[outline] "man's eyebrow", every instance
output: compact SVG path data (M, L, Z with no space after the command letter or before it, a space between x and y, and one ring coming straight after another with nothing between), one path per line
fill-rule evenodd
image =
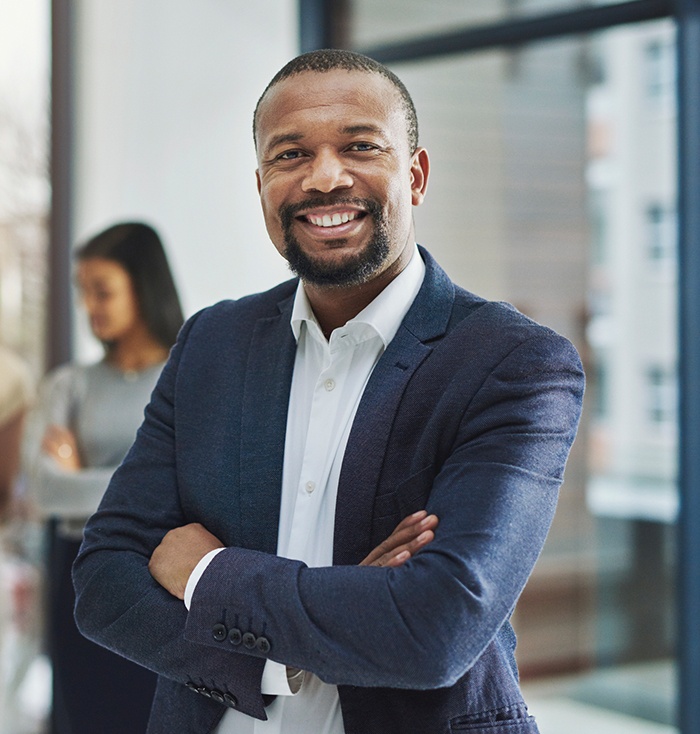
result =
M280 134L272 137L266 146L266 150L288 143L292 143L299 142L304 136L302 133L296 132Z
M384 135L384 129L378 126L370 124L355 124L357 125L347 126L342 128L341 131L343 134L352 135L364 133L372 133L382 135Z

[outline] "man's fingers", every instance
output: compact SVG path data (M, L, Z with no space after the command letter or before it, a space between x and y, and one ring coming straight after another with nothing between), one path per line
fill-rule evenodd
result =
M411 524L410 526L402 528L399 525L392 535L382 544L383 548L383 554L385 554L409 544L417 539L423 533L428 530L433 530L437 527L438 519L435 515L427 515Z
M412 556L434 539L434 531L438 524L438 518L434 515L427 515L423 512L410 517L408 525L402 528L402 522L388 539L375 548L372 553L368 555L360 565L390 566L394 567L406 562Z
M426 530L408 543L389 552L380 557L373 565L388 567L396 567L401 565L407 561L421 549L429 544L434 538L434 534L433 530Z
M371 565L377 562L381 558L386 555L399 546L407 542L421 532L421 528L418 527L419 523L423 521L427 514L425 510L421 510L408 516L401 521L389 537L378 545L359 565Z

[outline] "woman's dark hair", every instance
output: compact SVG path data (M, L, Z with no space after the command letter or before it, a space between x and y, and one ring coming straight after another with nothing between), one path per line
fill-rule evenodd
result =
M151 226L137 222L129 222L114 225L99 233L77 249L75 255L78 261L99 258L116 262L123 267L130 277L142 316L151 334L168 350L175 342L183 320L183 316L179 299L163 245L157 232Z

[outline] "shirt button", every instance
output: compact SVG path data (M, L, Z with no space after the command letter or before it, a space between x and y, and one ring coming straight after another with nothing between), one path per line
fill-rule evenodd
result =
M325 389L330 392L334 389L336 385L335 381L331 378L330 378L326 380L325 379L324 385Z
M312 494L314 491L316 487L315 482L311 481L309 481L305 484L305 488L308 494Z

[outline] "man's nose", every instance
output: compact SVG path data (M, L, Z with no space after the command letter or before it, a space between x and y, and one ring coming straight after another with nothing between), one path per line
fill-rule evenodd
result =
M335 152L327 151L321 151L310 161L304 178L302 182L302 187L305 192L314 191L326 193L341 188L350 188L353 184L353 179L347 170L342 160Z

